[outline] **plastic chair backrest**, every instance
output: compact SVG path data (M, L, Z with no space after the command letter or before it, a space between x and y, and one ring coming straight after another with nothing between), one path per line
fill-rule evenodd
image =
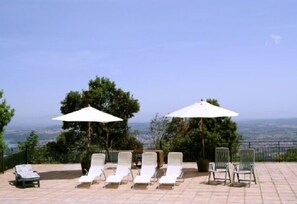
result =
M229 148L225 147L217 147L215 150L215 168L218 169L225 169L226 167L226 163L229 163Z
M239 151L240 160L239 169L240 170L246 170L250 171L251 169L251 164L254 164L255 160L255 150L253 149L243 149Z

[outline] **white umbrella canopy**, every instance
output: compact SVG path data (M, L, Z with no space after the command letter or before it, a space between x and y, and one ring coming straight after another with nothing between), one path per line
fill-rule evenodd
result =
M178 110L169 114L165 115L167 117L190 118L200 118L200 128L202 131L203 123L203 118L208 118L227 117L238 116L239 114L233 111L217 106L211 104L205 101L201 100L199 103L195 103L191 105ZM204 137L202 134L202 141L203 151L202 149L203 159L205 156L205 152Z
M87 142L88 148L90 143L91 131L90 122L98 122L105 123L112 122L123 121L123 119L117 117L112 115L98 110L94 108L89 105L88 107L80 109L80 110L69 113L58 117L52 118L52 120L59 120L69 122L88 122L88 138Z
M52 119L55 120L59 120L69 122L98 122L105 123L112 122L123 121L123 119L117 117L112 115L98 110L90 106L88 106L88 107L80 109L80 110L69 113Z
M238 116L238 113L228 110L218 106L213 105L205 101L200 101L199 103L195 103L189 106L185 107L181 109L166 115L168 117L190 118L208 118L225 117Z

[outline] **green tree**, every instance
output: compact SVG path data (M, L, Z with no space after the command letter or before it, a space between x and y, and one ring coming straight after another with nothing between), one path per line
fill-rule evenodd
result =
M29 162L31 163L35 163L35 155L36 151L39 141L38 136L35 131L32 130L30 134L26 139L27 140L23 142L19 142L18 145L19 149L23 151L27 151L28 159Z
M177 118L173 118L171 122L168 124L166 132L166 139L169 141L170 151L178 151L183 152L184 156L184 161L193 161L197 160L201 146L199 142L198 136L200 133L200 129L198 128L193 128L189 127L189 124L190 120L186 119Z
M15 110L13 109L7 104L6 100L2 98L3 96L3 92L4 91L0 90L0 125L0 151L3 151L5 147L5 143L3 135L4 131L4 127L9 123L11 119L14 115Z
M128 150L132 148L133 149L143 149L143 145L139 140L138 141L136 137L138 134L137 130L131 131L129 127L129 131L127 135L125 136L120 140L116 140L113 145L113 149L114 148L118 150Z
M284 161L297 161L297 148L292 148L288 149L284 155Z
M166 151L163 152L167 152L166 148L167 146L164 139L165 138L166 130L167 126L169 122L169 119L163 116L164 117L160 117L158 113L157 113L153 119L151 120L149 129L151 137L153 141L156 150L157 149L161 149Z
M81 158L80 157L81 152L85 151L86 142L84 139L84 135L82 132L76 131L70 129L70 130L61 133L58 137L56 142L50 142L46 144L46 155L49 161L54 162L64 163L73 162L79 162Z
M82 90L82 92L75 91L71 91L67 94L65 98L61 103L61 113L66 114L75 111L90 105L95 108L123 119L123 122L101 123L91 123L91 128L92 132L91 137L91 144L95 144L107 151L108 159L109 161L109 150L113 147L113 143L117 141L121 141L128 133L128 125L127 123L128 119L134 116L134 114L138 112L140 107L138 101L139 100L134 99L130 92L126 92L119 88L117 88L115 83L106 78L102 77L96 77L94 80L90 80L88 90ZM82 132L86 134L87 128L88 123L68 122L63 122L63 129Z
M231 154L237 152L239 146L239 142L242 136L237 133L237 127L236 123L232 121L230 117L222 117L218 118L203 118L203 129L200 128L200 118L178 119L173 119L167 127L167 134L172 143L171 149L175 151L181 151L185 153L185 158L189 158L195 160L202 156L202 146L201 141L202 133L205 140L205 147L206 157L211 160L214 160L214 156L215 148L219 146L224 146L229 147ZM214 105L219 106L218 100L213 99L209 99L206 101Z

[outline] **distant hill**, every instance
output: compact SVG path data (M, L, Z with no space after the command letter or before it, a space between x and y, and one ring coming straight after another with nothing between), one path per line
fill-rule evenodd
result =
M277 140L278 141L293 140L297 141L297 118L293 119L266 119L248 120L244 120L236 121L238 128L238 132L243 136L245 140L256 140L260 141L266 140L273 141ZM25 128L23 127L19 128L15 127L6 129L4 135L4 139L11 145L15 145L19 141L24 141L33 129L37 134L41 143L46 143L46 142L55 140L60 133L61 129L61 125L57 125L55 126L48 126L35 128ZM137 130L139 135L138 134L138 139L146 145L150 145L151 139L149 135L149 131L150 123L135 123L128 123L132 130Z
M29 129L31 128L17 128L9 129L5 130L4 137L4 138L10 148L16 146L17 142L21 141L25 141L28 136L30 135L31 131L36 131L34 132L38 135L40 144L44 144L48 142L49 141L54 141L61 131L61 126L50 126L46 127L42 127L34 129L35 128Z
M245 140L269 140L273 141L277 140L280 141L289 140L293 140L297 141L297 118L292 118L290 119L265 119L249 120L237 121L238 128L238 132L242 135L243 135Z

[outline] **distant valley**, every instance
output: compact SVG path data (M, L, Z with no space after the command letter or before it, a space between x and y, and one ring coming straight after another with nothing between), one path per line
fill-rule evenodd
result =
M270 141L289 141L287 140L293 141L297 141L297 118L295 119L263 119L251 120L239 121L237 122L238 128L238 134L239 132L243 136L245 140Z
M297 118L295 119L266 119L248 120L236 121L238 128L238 133L242 135L244 139L249 141L253 140L262 141L289 141L297 141ZM9 147L15 147L18 141L24 141L33 129L39 137L40 145L45 144L49 141L54 141L61 131L61 126L48 126L50 127L26 128L10 128L5 130L4 134L4 138L8 144ZM151 146L151 140L149 134L149 128L150 122L146 123L130 123L129 125L132 130L137 130L139 135L138 134L138 139L146 145L144 146Z

